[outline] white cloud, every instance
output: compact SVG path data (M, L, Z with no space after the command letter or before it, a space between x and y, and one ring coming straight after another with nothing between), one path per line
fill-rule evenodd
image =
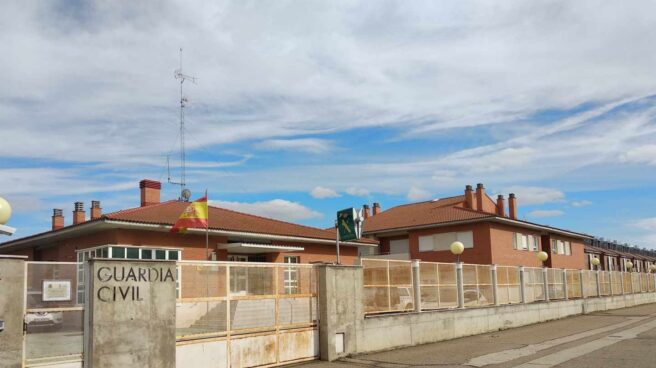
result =
M266 140L255 145L258 148L268 150L283 150L296 151L316 154L328 152L332 149L332 142L328 140L307 138L308 139L274 139Z
M656 232L656 217L651 217L653 218L646 218L634 221L631 226L633 226L646 231Z
M562 202L565 198L565 194L561 191L552 188L536 187L528 187L514 186L507 189L507 192L516 194L518 205L536 205L555 202Z
M559 210L536 210L529 212L528 216L533 217L555 217L564 215L564 212Z
M572 201L571 204L574 207L582 207L591 205L594 202L587 200L581 200L577 201Z
M430 192L421 188L417 187L413 185L409 190L406 196L408 200L413 201L417 201L429 199L432 196Z
M361 187L349 187L346 189L346 193L352 196L366 197L370 196L370 192L368 189Z
M651 144L644 145L629 149L626 153L621 156L621 159L626 162L635 163L645 163L651 165L656 165L656 145Z
M328 188L320 186L317 186L310 191L310 195L314 198L322 199L327 198L333 198L340 197L340 194L335 191L335 190Z
M295 221L318 218L322 218L322 214L307 207L299 203L280 199L269 200L271 201L245 202L219 201L210 201L210 204L219 207L230 209L237 211L285 221Z

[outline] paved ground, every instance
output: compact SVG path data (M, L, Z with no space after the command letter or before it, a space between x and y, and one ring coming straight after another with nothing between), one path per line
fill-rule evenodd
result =
M556 367L561 368L614 368L618 367L649 368L656 367L656 303L642 306L580 316L529 326L448 341L389 351L362 355L331 363L323 362L312 362L298 366L304 368L379 367L390 368L415 367L429 367L542 368Z

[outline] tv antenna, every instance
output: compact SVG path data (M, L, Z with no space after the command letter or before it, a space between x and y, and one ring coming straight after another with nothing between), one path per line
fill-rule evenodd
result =
M167 155L168 183L176 185L180 185L181 189L180 196L180 200L188 201L191 193L186 187L186 163L185 140L185 108L188 101L187 97L183 94L183 85L186 80L188 80L195 84L197 79L193 76L187 75L183 73L182 64L182 57L183 49L179 48L180 62L179 68L174 71L174 78L179 81L180 85L180 142L181 146L180 157L181 161L180 176L180 182L175 182L171 180L169 158Z

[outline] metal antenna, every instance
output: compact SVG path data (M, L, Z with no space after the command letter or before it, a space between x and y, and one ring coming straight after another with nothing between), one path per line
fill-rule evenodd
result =
M168 181L171 184L180 185L181 189L181 200L185 198L184 194L186 187L186 163L185 140L185 116L184 112L188 99L184 96L183 89L183 85L186 80L190 80L194 84L197 82L195 77L184 74L182 68L182 55L183 49L180 47L180 63L179 68L174 71L174 78L180 82L180 122L181 162L181 173L180 182L177 183L170 180L170 174ZM168 157L167 159L167 167L168 165Z

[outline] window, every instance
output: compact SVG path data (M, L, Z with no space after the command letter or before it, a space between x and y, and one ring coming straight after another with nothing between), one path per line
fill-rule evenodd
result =
M513 249L519 250L523 250L538 251L540 242L539 237L535 235L530 235L519 233L514 233L513 242Z
M141 251L141 255L142 259L152 259L152 250L150 249L142 249Z
M125 248L121 247L111 247L111 257L109 258L118 259L116 258L120 259L125 258Z
M283 282L285 294L293 294L298 293L299 280L298 279L298 271L296 267L286 267L283 272L284 272L284 278ZM284 256L284 263L289 264L296 264L300 263L300 257L296 256Z
M563 243L565 243L565 255L571 255L571 243L568 241L567 241Z
M465 248L473 248L473 233L470 231L463 232L455 232L443 233L426 236L419 236L419 252L434 251L446 251L450 250L450 246L453 242L458 241L462 242Z
M407 254L409 251L409 243L408 239L401 239L399 240L391 240L390 242L389 253L392 254Z
M156 250L155 253L155 259L160 260L165 260L166 258L166 251L164 250Z
M138 259L140 258L139 253L139 248L127 248L126 251L126 258L131 259Z
M552 253L562 255L571 255L571 243L572 242L553 239L552 238L551 243Z

